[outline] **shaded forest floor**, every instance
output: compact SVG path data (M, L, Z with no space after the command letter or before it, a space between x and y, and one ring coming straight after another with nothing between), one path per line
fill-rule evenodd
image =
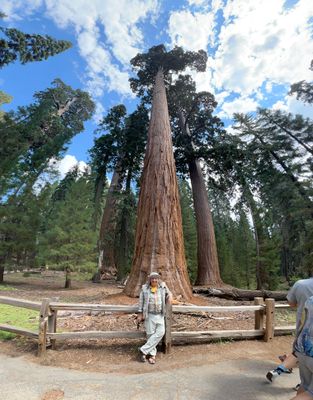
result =
M143 341L123 339L101 340L96 339L84 340L58 341L56 351L49 350L45 356L40 359L36 357L37 346L36 341L25 338L17 337L9 341L0 341L0 351L13 356L24 355L32 361L45 365L58 366L73 369L103 372L127 373L151 372L151 367L155 370L165 370L188 365L197 366L222 360L247 359L267 359L277 363L277 356L290 351L293 340L292 336L277 337L271 343L265 343L261 340L237 341L225 340L214 343L173 345L171 354L158 353L157 365L153 366L138 362L138 348ZM68 302L100 303L107 304L136 304L138 299L129 298L122 293L123 288L112 281L103 281L99 284L95 284L85 281L73 281L73 289L63 289L64 277L57 274L50 276L35 276L25 277L20 274L5 275L5 285L0 286L0 295L39 301L48 297L59 297L59 301ZM136 330L135 315L97 312L87 313L77 312L59 312L58 317L58 331L107 330ZM218 313L210 314L204 313L196 315L173 314L173 330L207 330L254 329L254 314L250 312L235 312L233 313ZM191 304L200 305L233 305L251 304L247 301L235 301L195 295ZM277 324L286 325L292 323L293 315L286 311L277 314Z

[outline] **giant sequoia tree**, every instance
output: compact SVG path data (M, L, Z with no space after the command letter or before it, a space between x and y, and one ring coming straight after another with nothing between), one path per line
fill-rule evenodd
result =
M145 94L142 85L149 86L149 96L153 86L153 95L152 110L148 136L148 140L141 183L136 231L135 251L131 273L125 289L126 294L133 296L138 295L141 286L151 271L159 271L175 295L179 295L189 299L192 293L187 272L183 241L181 214L172 143L164 80L172 71L178 72L189 66L200 70L205 68L206 54L201 51L197 53L189 52L184 53L182 49L176 48L167 53L163 45L152 47L147 54L138 54L131 62L138 74L138 79L131 79L131 87L140 94ZM155 86L151 84L155 77Z
M205 181L200 162L201 159L210 165L210 149L218 142L223 140L224 130L220 119L212 114L217 104L212 94L208 92L196 92L196 84L189 75L180 75L173 85L169 89L169 98L170 110L174 132L174 140L176 164L179 172L185 174L187 168L192 188L193 201L197 224L197 252L198 268L195 283L199 285L207 285L220 286L222 282L220 275L214 227L211 211L211 207L208 198Z
M198 269L196 280L196 284L221 286L222 282L220 276L213 222L206 189L205 181L201 167L200 159L208 155L208 149L214 136L219 136L222 131L222 123L217 117L213 117L212 113L216 105L213 95L207 92L196 93L195 83L189 75L179 75L177 79L173 73L182 70L179 64L190 65L198 71L205 71L207 56L204 51L195 52L184 52L180 47L166 53L162 46L152 47L146 54L139 55L131 61L136 69L140 68L137 79L131 79L132 89L147 101L151 101L151 91L153 75L150 73L160 64L164 65L168 92L169 111L174 132L174 140L176 164L179 172L189 177L192 185L193 200L197 223L197 247Z

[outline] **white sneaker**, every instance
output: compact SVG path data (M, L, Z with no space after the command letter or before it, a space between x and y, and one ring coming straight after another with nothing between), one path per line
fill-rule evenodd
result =
M266 374L266 378L271 382L272 382L280 375L277 371L277 369L276 371L275 369L270 371Z

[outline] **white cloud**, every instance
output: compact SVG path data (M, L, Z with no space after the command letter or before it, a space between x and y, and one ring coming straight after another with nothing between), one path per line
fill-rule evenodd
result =
M177 44L189 50L196 50L210 46L214 49L209 56L207 72L203 74L192 74L197 84L197 90L208 90L214 93L220 93L216 97L218 101L223 102L219 117L229 117L235 112L247 112L254 111L266 97L268 98L277 85L285 85L287 91L291 83L305 79L312 80L312 72L308 69L313 55L312 25L313 11L313 0L299 0L289 8L285 8L285 0L229 0L224 2L220 0L212 1L209 13L208 8L210 3L200 0L188 0L189 6L197 6L197 12L193 13L187 9L175 11L170 15L168 32L173 45ZM310 111L308 107L289 98L283 102L282 106L294 112L303 112L307 115ZM218 10L223 13L225 21L222 27L218 31L218 21L215 14ZM236 100L227 100L228 94L236 94Z
M97 125L102 118L103 118L105 109L101 103L100 102L96 102L96 106L94 115L93 116L93 120L94 120Z
M59 160L52 159L50 162L50 166L54 169L58 171L60 174L60 179L64 178L68 171L69 172L73 167L77 166L79 170L79 171L83 172L84 171L88 168L87 164L83 161L78 161L75 156L74 156L67 154L63 159Z
M187 10L172 12L169 19L169 25L168 32L171 39L171 46L177 45L189 50L196 51L202 49L206 50L212 35L214 23L214 14L210 13L193 13Z
M257 110L258 104L254 99L247 97L243 96L241 97L236 99L232 101L222 103L221 110L217 115L221 118L232 118L233 114L238 112L239 113L247 113L252 112Z
M313 119L313 105L304 103L303 102L296 99L295 97L291 96L286 96L284 100L277 101L272 107L275 110L280 110L292 113L293 114L300 114L307 118Z
M7 15L6 21L21 20L25 16L30 15L37 9L42 5L42 0L1 0L0 10Z
M219 36L220 43L215 56L214 75L214 82L217 87L223 87L228 90L247 95L252 93L266 81L289 85L292 82L303 79L309 79L308 67L313 53L313 44L310 31L309 20L313 15L313 1L301 0L292 8L285 11L284 6L285 0L262 0L256 1L236 0L229 1L223 11L227 23L223 27Z
M151 0L106 0L74 0L46 0L47 15L53 19L56 24L62 28L71 26L75 28L80 53L87 63L86 75L87 79L87 87L94 96L102 96L105 90L115 91L123 95L132 96L128 80L129 76L127 70L129 66L129 60L133 57L142 49L143 41L143 34L137 25L157 12L157 0Z

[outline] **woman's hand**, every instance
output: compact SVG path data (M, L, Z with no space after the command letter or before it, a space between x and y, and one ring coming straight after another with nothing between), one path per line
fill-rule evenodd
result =
M145 320L144 319L143 313L139 313L137 316L137 323L140 323Z

